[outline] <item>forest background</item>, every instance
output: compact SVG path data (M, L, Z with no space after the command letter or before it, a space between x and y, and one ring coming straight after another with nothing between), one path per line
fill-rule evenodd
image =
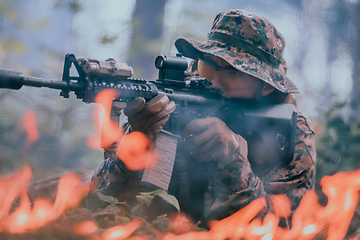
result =
M85 0L0 0L0 68L7 68L20 71L27 75L40 77L53 80L61 80L65 53L74 53L76 57L87 57L103 60L111 57L120 62L126 62L134 68L134 76L152 80L157 77L157 70L154 66L154 58L159 54L176 55L176 50L173 43L179 37L187 37L201 41L205 40L215 15L222 10L240 8L263 16L271 21L284 36L286 41L285 56L288 66L288 75L300 89L301 94L296 97L299 107L312 121L315 128L318 158L317 167L317 185L322 176L360 168L360 146L360 111L358 106L360 93L360 0L221 0L107 0L103 1ZM25 87L17 91L0 89L0 174L6 174L22 167L26 164L32 168L34 181L70 170L85 173L94 171L103 161L103 152L86 146L87 139L95 134L95 125L93 117L94 104L85 104L71 95L69 99L63 99L56 90ZM38 138L28 150L24 147L26 136L21 127L24 115L29 110L33 111L37 119Z

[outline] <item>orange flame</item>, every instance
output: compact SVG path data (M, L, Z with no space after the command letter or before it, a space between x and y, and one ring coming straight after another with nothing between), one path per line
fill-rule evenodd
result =
M82 183L78 175L72 173L68 173L63 175L60 179L58 185L57 193L55 201L53 206L54 214L59 216L67 209L73 208L79 204L82 199L88 192L89 187L88 184L82 184Z
M138 236L133 236L126 239L128 240L147 240L149 239L143 236L137 235Z
M21 130L25 131L27 133L27 137L25 143L25 149L28 149L33 143L39 139L39 132L38 132L36 124L37 124L37 120L36 116L33 111L29 110L27 111L26 111L21 122L19 126Z
M352 172L342 173L324 177L320 182L328 199L328 204L324 206L319 205L317 194L312 190L306 193L293 215L291 229L285 229L278 227L280 218L289 216L290 207L289 200L283 195L271 196L270 200L275 213L269 212L262 221L255 216L266 206L266 198L258 198L232 215L220 221L214 221L209 231L205 232L190 231L192 223L182 212L170 220L170 228L179 235L169 234L162 236L162 240L185 239L253 239L265 240L278 239L294 240L299 239L313 239L319 232L327 231L327 240L338 239L344 239L358 201L360 186L360 170ZM39 228L56 219L67 209L75 207L87 193L88 186L83 184L76 174L64 174L59 180L57 196L54 204L45 199L36 199L32 208L27 193L27 187L31 177L30 167L26 167L19 173L6 178L0 178L0 194L4 197L0 198L0 232L4 231L15 234L21 233ZM108 240L130 239L137 240L148 239L143 236L129 236L144 223L140 220L136 219L125 225L113 227L107 230L100 236L95 236L95 239ZM91 221L87 221L74 226L74 232L79 235L89 236L95 234L99 228ZM10 213L13 202L20 196L20 206L14 211Z
M288 218L291 214L291 202L285 195L270 196L273 212L268 213L263 220L254 217L267 205L265 198L258 198L245 207L234 214L220 221L213 221L210 230L206 232L191 231L191 221L181 214L170 222L171 229L179 235L169 234L162 236L163 240L182 239L257 239L265 240L278 239L294 240L299 239L312 239L320 232L327 232L327 240L344 239L354 213L356 206L359 201L360 181L360 170L349 172L341 172L331 176L325 176L320 182L323 192L328 198L328 203L325 207L319 204L317 194L312 190L308 191L293 214L290 230L277 227L281 218ZM4 231L17 234L39 228L56 219L66 210L75 207L87 193L88 186L82 183L76 174L65 174L60 178L55 203L40 198L35 200L32 207L27 192L27 187L31 178L31 171L29 167L25 167L21 172L12 176L5 178L0 177L0 228L0 232ZM95 140L104 148L108 147L115 142L119 143L118 156L126 165L129 169L134 171L149 167L156 161L151 141L143 134L139 132L133 132L123 137L123 133L120 129L118 123L111 120L110 115L112 102L116 95L114 90L109 89L102 92L97 96L96 102L101 103L105 110L101 125L100 121L101 111L98 107L95 113L95 120L101 130L101 137L93 137L89 141L93 146ZM101 240L136 239L147 239L142 236L129 237L134 231L142 225L142 221L136 219L123 226L116 226L105 231L101 236ZM39 135L36 126L36 117L33 112L29 111L24 115L22 126L28 135L27 144L31 144L38 139ZM75 226L74 232L79 235L92 235L97 231L97 227L91 220ZM20 196L20 205L11 213L13 203Z
M156 160L151 140L144 134L139 132L133 132L125 136L123 132L119 127L119 124L111 119L111 110L113 101L117 95L116 91L113 89L107 89L100 92L95 99L95 103L101 104L95 110L94 115L98 133L101 133L100 136L95 136L88 139L88 146L94 148L98 148L100 142L101 148L108 148L114 143L118 144L118 157L124 162L128 169L135 171L150 167L154 164Z
M5 178L0 178L0 192L2 197L0 199L0 210L1 208L0 215L0 229L2 229L2 225L1 223L5 222L6 219L14 201L19 195L22 192L26 191L26 188L31 178L31 171L29 167L25 167L19 174ZM25 198L24 200L29 200ZM20 196L24 197L23 195Z
M66 210L74 207L79 204L82 199L87 193L88 186L82 183L77 175L71 173L65 174L60 178L55 203L53 204L48 200L39 198L34 201L34 205L32 208L27 192L27 187L31 178L31 171L29 167L25 167L21 172L12 176L0 180L0 191L4 197L0 198L0 231L4 231L15 234L19 234L31 230L39 228L56 219ZM20 206L14 211L10 213L14 200L20 195Z
M270 196L270 201L274 210L275 214L281 218L285 218L290 216L291 214L291 203L290 201L285 194L281 194L281 195Z
M113 143L119 142L123 135L123 133L120 129L118 123L111 120L110 116L113 99L117 96L116 90L112 89L107 89L102 91L96 96L95 103L100 103L95 107L94 115L95 123L98 135L89 138L87 143L89 147L91 147L95 149L99 149L99 147L104 148L110 147Z
M101 235L102 239L103 240L120 240L128 238L136 229L140 227L143 223L141 220L136 219L129 222L129 223L125 225L121 225L113 227L107 230Z
M170 218L170 222L169 225L172 230L176 233L178 234L182 234L190 231L193 225L193 224L192 220L185 215L185 214L180 212L180 213L175 214L174 216Z
M148 137L144 134L140 132L133 132L126 135L122 140L119 147L118 152L118 156L124 163L128 169L135 171L150 167L156 162L154 151L152 149L152 144Z
M85 221L75 225L74 228L74 232L79 235L91 235L95 233L98 229L97 225L94 222L90 221Z
M199 232L191 231L181 235L167 234L163 237L163 240L183 239L214 239L218 240L227 239L257 239L261 240L282 239L286 240L305 239L312 239L320 232L327 231L327 240L344 239L352 218L356 206L359 200L360 182L360 169L352 172L343 172L330 176L323 177L320 183L322 186L324 194L328 196L328 204L324 207L319 204L317 194L312 190L306 193L292 217L292 225L291 229L285 229L278 227L280 218L289 217L290 213L290 200L284 195L271 196L270 200L273 205L274 213L268 213L265 217L263 221L257 218L253 219L265 206L265 199L261 198L257 199L244 208L232 215L220 221L212 222L212 226L208 232Z

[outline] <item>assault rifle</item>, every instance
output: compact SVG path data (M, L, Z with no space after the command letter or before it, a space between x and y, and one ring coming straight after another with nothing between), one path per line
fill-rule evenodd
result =
M176 108L161 132L156 137L156 150L159 158L156 164L150 169L144 170L142 181L150 183L156 186L167 190L170 182L175 160L177 141L182 127L187 123L196 118L217 117L223 120L233 132L242 135L245 139L254 138L274 144L279 156L285 161L291 159L294 153L295 143L295 133L297 114L295 107L290 104L264 104L257 101L247 101L236 99L229 99L222 97L222 91L210 88L211 84L207 79L197 77L184 81L185 72L188 67L188 61L179 54L175 56L168 56L160 55L155 60L155 66L159 71L158 79L150 81L132 78L133 69L125 63L117 63L113 58L103 61L81 58L77 60L73 54L67 54L65 57L62 81L46 81L41 78L25 76L20 72L11 70L0 69L0 88L19 89L23 86L46 87L60 90L60 97L69 98L69 92L74 92L77 98L87 103L94 102L96 95L102 90L111 88L117 91L117 98L113 100L126 103L137 97L142 97L147 101L161 93L166 95L175 102ZM77 75L72 77L69 70L73 65L76 69Z

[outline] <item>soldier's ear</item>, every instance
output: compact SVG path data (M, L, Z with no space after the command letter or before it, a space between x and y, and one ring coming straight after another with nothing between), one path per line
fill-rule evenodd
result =
M264 84L261 96L266 96L272 93L275 89L274 87L266 83L264 83Z

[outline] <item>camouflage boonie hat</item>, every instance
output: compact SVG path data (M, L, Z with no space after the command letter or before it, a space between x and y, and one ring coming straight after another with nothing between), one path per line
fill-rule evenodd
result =
M278 90L284 93L300 93L295 85L286 75L286 63L283 57L283 52L285 45L284 37L277 30L267 19L249 12L242 10L227 10L220 13L216 16L212 26L211 31L208 35L207 40L203 43L191 39L181 38L176 40L175 45L178 51L186 57L197 59L205 53L222 58L235 68L240 71L264 81Z

